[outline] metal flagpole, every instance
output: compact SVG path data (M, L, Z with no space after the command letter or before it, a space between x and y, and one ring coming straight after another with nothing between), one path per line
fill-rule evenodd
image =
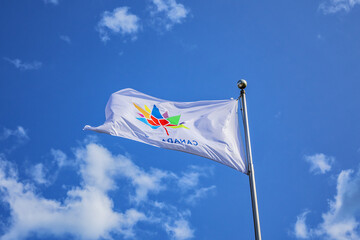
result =
M248 120L247 110L245 89L247 85L246 81L242 79L238 81L237 85L240 90L241 88L241 95L240 95L242 103L242 109L241 107L242 112L243 122L245 135L246 149L248 165L248 171L250 187L252 204L253 218L254 222L255 238L257 240L261 240L261 233L259 217L258 208L256 188L255 181L255 174L253 165L251 147Z

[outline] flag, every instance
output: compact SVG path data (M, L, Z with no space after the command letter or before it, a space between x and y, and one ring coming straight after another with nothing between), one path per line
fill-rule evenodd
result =
M85 126L83 130L90 130L130 139L158 147L168 149L186 152L207 158L228 166L244 173L247 173L247 167L238 121L238 100L231 99L227 100L198 101L194 102L176 102L159 99L137 91L133 89L128 88L119 91L112 94L106 106L105 112L106 120L104 124L97 127Z

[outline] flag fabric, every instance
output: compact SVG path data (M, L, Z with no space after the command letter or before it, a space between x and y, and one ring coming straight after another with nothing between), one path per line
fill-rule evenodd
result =
M107 104L105 111L106 120L104 124L97 127L85 126L83 130L90 130L130 139L158 147L168 149L186 152L204 157L213 160L247 174L247 166L241 137L239 129L238 114L238 100L231 99L227 100L198 101L194 102L176 102L159 99L142 93L132 89L128 88L119 91L112 94Z

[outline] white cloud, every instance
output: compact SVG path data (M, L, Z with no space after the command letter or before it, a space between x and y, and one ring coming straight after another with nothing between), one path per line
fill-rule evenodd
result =
M79 164L79 159L68 159L67 155L62 151L60 150L55 149L51 149L52 161L45 163L47 164L39 163L35 164L34 166L30 167L28 171L28 175L31 176L35 183L40 184L47 186L48 186L55 182L60 172L61 168L66 167L77 167L77 164Z
M359 234L360 201L360 170L355 175L353 170L343 170L339 175L337 181L337 193L333 200L329 202L329 211L322 215L323 222L320 226L320 233L329 237L333 239L339 240L346 239L360 239Z
M203 173L199 171L188 171L190 172L186 172L182 173L182 176L178 179L178 183L179 187L183 190L188 190L193 188L197 186L199 182L199 178Z
M213 193L215 190L216 188L217 187L213 185L209 187L200 188L195 190L193 194L187 197L185 201L188 203L193 205L198 202L201 198L205 198L209 193Z
M3 132L0 136L0 140L6 140L11 137L18 139L18 141L24 141L29 139L29 137L27 133L27 129L26 131L22 126L18 126L17 128L13 130L11 129L5 128L4 127Z
M21 145L25 143L30 139L27 132L22 126L18 126L17 128L13 129L3 128L3 132L1 133L0 131L0 141L4 141L8 142L0 145L4 149L1 149L8 153L11 152L17 148Z
M41 184L45 184L49 183L46 177L44 166L42 163L38 163L31 169L30 173L36 183Z
M133 236L132 227L138 222L146 219L144 214L134 209L129 209L125 213L121 213L114 211L112 201L107 194L109 190L115 187L113 183L112 175L106 176L106 173L112 172L111 165L105 163L101 165L103 158L98 153L99 158L97 162L94 162L91 155L94 151L98 150L106 155L106 150L97 145L87 146L90 155L86 154L80 157L84 169L88 169L90 172L81 171L83 180L81 187L74 188L67 192L67 197L63 202L47 199L35 193L36 191L32 185L21 183L14 174L7 174L2 166L0 172L0 188L4 197L3 201L8 202L11 212L11 226L3 237L2 235L2 240L26 238L31 233L35 233L41 235L51 235L60 236L65 234L69 234L82 239L89 239L108 238L110 232L117 232L126 236ZM97 172L92 172L96 167L100 167ZM6 166L6 162L1 165Z
M60 39L69 44L71 44L71 40L69 36L65 35L60 35L60 37L59 35Z
M213 172L211 168L203 168L196 166L190 166L188 170L182 173L180 177L177 177L177 184L184 193L187 192L188 194L185 199L184 199L186 203L193 205L197 203L200 199L205 197L210 193L214 193L216 186L213 185L209 187L199 187L200 176L201 177L206 177Z
M135 237L134 230L133 232L133 228L139 221L143 221L147 220L147 218L144 214L140 212L135 209L130 209L126 210L125 214L121 214L120 222L122 226L121 232L125 237L126 238Z
M25 63L20 60L21 59L16 59L2 58L6 61L14 65L17 69L24 70L37 70L41 68L42 64L41 62L37 61L35 61L31 63Z
M305 239L309 238L309 234L306 223L306 216L309 212L310 211L305 211L297 217L297 220L295 224L294 231L296 237L301 239Z
M322 214L322 222L315 227L309 229L305 222L306 213L303 217L304 218L302 223L304 229L308 229L306 232L308 237L319 237L324 239L341 240L360 240L360 232L359 228L360 224L359 220L360 214L360 170L356 173L352 170L342 170L337 179L337 192L333 200L329 200L329 209L326 213Z
M189 210L180 211L175 207L165 202L151 201L149 197L167 189L170 184L178 185L178 177L173 173L157 169L143 170L128 158L121 155L115 156L101 145L89 142L85 147L79 147L74 150L75 158L74 163L78 164L78 172L81 179L80 185L71 187L66 193L65 197L60 200L44 198L37 188L27 180L24 184L17 176L15 167L5 160L5 156L0 155L0 200L8 204L10 211L10 218L5 221L11 223L0 240L25 239L31 234L49 238L53 236L61 237L67 235L80 239L111 239L113 234L121 235L125 238L136 238L135 228L139 222L146 222L162 228L174 239L181 240L193 238L194 232L187 219L191 214ZM125 179L130 185L130 207L122 212L115 210L113 200L109 197L109 192L117 189L118 183L117 178ZM46 177L49 173L41 162L33 167L33 177L35 182L42 184L47 182ZM69 159L62 151L52 149L52 154L58 166L66 166ZM191 167L192 171L197 168Z
M310 163L310 172L312 172L315 174L323 174L331 170L332 164L334 163L335 159L336 158L329 156L324 155L326 154L318 153L320 154L309 155L305 156L305 160Z
M153 6L151 12L153 16L158 15L162 15L166 18L163 19L163 23L164 23L166 28L169 29L175 24L181 23L186 17L188 15L189 11L189 10L185 8L183 4L177 3L176 0L152 0Z
M56 5L60 2L57 0L43 0L44 2L44 3L48 4L48 3Z
M92 164L82 165L81 172L84 178L88 182L90 182L99 187L105 187L110 190L115 188L113 177L115 174L119 176L124 177L129 180L135 189L135 193L131 196L131 200L133 200L137 203L147 200L149 193L157 193L166 188L162 181L166 178L171 177L171 175L164 171L157 169L153 169L148 172L146 172L133 163L131 160L124 156L118 155L120 156L113 157L109 151L102 147L96 144L88 144L86 150L82 149L77 151L78 158L85 158ZM101 162L97 160L101 158Z
M207 176L212 174L214 169L210 168L195 166L190 166L188 170L182 173L180 177L178 177L178 184L181 189L185 191L193 189L198 186L200 177L207 177Z
M75 163L68 160L67 156L63 151L55 149L51 149L51 154L54 160L58 166L58 167L62 168L61 167L74 165Z
M136 40L136 35L140 28L139 17L133 14L129 13L129 7L118 7L120 8L115 8L112 12L106 11L103 14L102 18L97 26L97 30L99 31L101 40L105 42L110 40L109 33L116 34L127 35L131 35Z
M319 8L326 14L331 14L336 13L342 11L349 12L355 5L360 4L360 0L328 0L320 4Z
M170 235L173 238L171 239L181 240L190 239L194 237L194 230L190 228L188 222L183 219L182 219L175 221L172 225L168 224L166 224L166 230Z

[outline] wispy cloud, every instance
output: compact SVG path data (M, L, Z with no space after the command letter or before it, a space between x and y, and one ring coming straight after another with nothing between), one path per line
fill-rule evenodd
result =
M16 138L20 142L28 140L29 138L27 131L27 130L23 129L25 128L21 126L16 127L18 128L13 129L3 128L3 131L1 135L0 133L0 140L7 140L7 139L12 137Z
M199 185L200 177L206 177L214 173L212 168L202 167L191 165L188 170L181 173L181 174L178 178L178 186L184 191L190 190L195 188Z
M5 128L4 127L2 133L0 130L0 142L1 150L5 151L5 152L9 153L16 149L20 146L27 142L30 139L28 135L28 131L23 127L19 126L14 129Z
M0 199L9 205L11 216L7 221L11 223L1 238L5 240L14 239L25 239L31 234L53 236L60 236L70 235L82 239L110 239L113 234L122 236L126 238L136 238L135 226L140 222L145 222L162 228L172 239L179 240L190 239L194 237L194 231L188 220L191 214L189 210L179 210L170 204L149 199L161 191L177 189L171 184L187 186L194 186L198 188L198 179L191 183L179 183L180 178L174 173L158 169L152 169L146 171L138 166L127 157L120 155L115 156L107 149L99 144L87 140L86 146L79 147L74 150L74 163L76 163L81 182L78 186L72 186L66 193L66 197L60 200L50 199L41 196L41 192L30 181L22 182L17 176L15 167L4 158L0 156ZM112 199L108 193L117 189L119 179L125 179L130 186L129 208L122 211L116 210ZM47 185L49 172L41 162L31 169L34 183ZM60 150L53 150L51 152L58 167L69 166L68 156ZM191 172L201 171L199 167L191 166ZM188 173L182 176L191 176ZM182 195L182 191L177 192Z
M360 240L360 234L359 230L360 222L359 220L360 216L360 169L356 173L352 170L342 170L337 178L337 192L333 199L329 201L329 207L328 211L322 214L322 221L316 226L312 228L306 225L306 219L307 211L299 216L294 228L298 227L298 230L295 229L295 233L298 232L297 238L312 238L316 237L316 239L349 240Z
M177 180L177 184L182 191L183 193L187 193L186 195L185 202L192 205L196 204L201 198L205 198L208 194L213 193L217 187L213 185L208 187L199 187L200 177L207 177L213 173L212 169L210 168L203 168L196 166L190 166L188 170L184 172L180 175Z
M309 238L309 232L306 223L306 215L310 212L307 210L305 211L297 217L297 220L294 227L294 233L297 238L301 239L305 239Z
M33 186L22 183L18 180L16 175L5 171L6 162L2 162L0 172L0 188L4 196L3 201L7 202L11 209L12 225L1 239L21 239L25 238L32 232L40 234L48 234L59 236L66 234L77 236L83 239L89 239L108 238L110 232L116 232L126 237L130 237L134 235L132 228L138 221L142 221L146 219L144 214L132 208L128 209L123 213L114 211L112 201L107 194L109 190L116 188L113 178L114 174L108 161L114 161L114 158L110 159L107 151L100 146L96 145L91 145L86 148L84 155L77 156L82 163L81 171L82 183L80 187L76 187L67 192L67 196L64 202L57 201L44 198L36 194ZM100 157L97 161L93 159Z
M166 230L173 239L180 240L190 239L194 237L194 230L190 228L190 227L187 221L183 219L179 219L181 220L177 220L172 224L166 224Z
M165 25L166 29L171 29L174 24L178 24L183 22L183 21L187 16L189 12L189 10L185 8L183 4L175 2L177 1L175 0L152 0L151 14L154 16L161 16L157 19L161 21L161 23Z
M179 177L178 182L180 189L185 190L185 191L193 188L198 186L200 176L204 175L205 174L201 171L196 170L198 169L194 169L194 166L191 166L190 171L183 172L181 176Z
M323 11L324 14L331 14L336 13L342 11L349 12L355 5L360 4L360 0L327 0L320 4L319 9Z
M41 163L39 163L37 164L31 168L30 173L30 174L33 178L36 183L41 184L47 184L49 183L47 179L46 180L46 175L44 165Z
M326 154L318 153L320 154L308 155L307 155L304 157L306 161L310 163L310 172L314 173L315 174L323 174L331 170L332 164L334 163L335 159L336 158L329 156L324 155Z
M77 157L82 156L93 164L82 165L81 170L83 178L88 182L91 182L100 188L105 187L109 189L115 189L114 179L112 178L115 174L121 177L124 177L130 180L135 189L134 193L131 197L137 204L147 199L149 193L157 193L166 188L162 181L170 175L164 171L157 169L153 169L147 172L141 169L126 157L120 155L114 158L109 151L99 145L93 144L88 144L86 149L81 149L76 152Z
M14 59L6 58L5 56L4 60L14 65L17 69L24 70L37 70L41 68L42 64L42 63L38 61L34 61L30 63L27 63L23 62L19 59Z
M352 170L343 170L339 175L337 181L337 193L332 201L329 202L329 210L322 215L323 221L320 226L319 233L321 234L337 240L344 239L360 239L358 226L360 225L359 219L360 215L360 170L356 173Z
M42 0L45 2L43 3L56 5L59 3L59 0Z
M118 7L120 8L115 8L112 12L106 11L102 14L102 17L97 26L97 30L99 31L101 40L104 42L110 40L110 35L112 34L131 35L132 39L136 39L136 35L140 28L140 21L139 17L135 15L130 13L128 7Z
M61 170L65 167L70 167L75 169L78 168L79 159L69 159L66 154L62 151L57 149L50 149L51 159L46 159L44 162L35 164L27 169L29 169L27 172L28 174L33 180L36 184L48 186L52 184L56 181L59 174Z
M195 189L194 193L187 197L185 201L188 203L193 205L197 203L200 199L204 198L209 194L214 192L216 188L217 187L213 185L209 187L198 188L200 189Z
M67 156L63 151L56 149L51 149L51 154L53 158L54 161L59 168L61 168L65 166L72 166L77 163L73 160L74 161L69 160Z
M59 36L61 40L69 44L71 44L71 40L69 36L65 35L61 35Z

